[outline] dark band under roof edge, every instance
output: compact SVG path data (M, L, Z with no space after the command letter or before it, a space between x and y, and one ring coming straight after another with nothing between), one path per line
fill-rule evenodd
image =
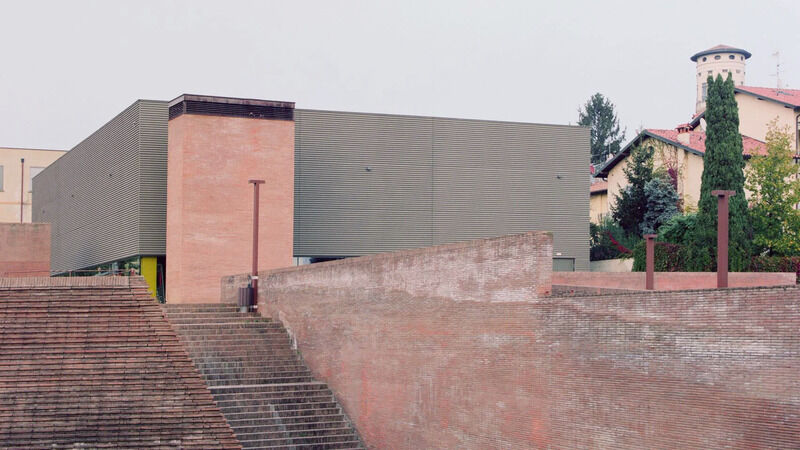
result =
M224 97L204 96L189 94L184 94L169 102L169 121L184 114L220 116L273 120L294 120L294 102L290 102Z

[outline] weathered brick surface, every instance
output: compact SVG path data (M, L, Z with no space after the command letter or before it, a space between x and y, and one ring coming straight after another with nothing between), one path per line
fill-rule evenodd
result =
M0 223L0 277L15 277L50 276L50 255L51 229L50 224L38 223Z
M475 283L457 283L453 281L492 272L491 268L455 258L435 269L418 257L414 264L391 261L391 255L330 265L264 275L262 313L281 321L294 338L314 375L327 382L359 430L366 444L378 448L691 448L796 448L800 437L800 291L796 286L572 296L543 296L492 303L492 288L505 292L502 280L478 290ZM426 295L422 281L430 279L464 287ZM426 254L437 259L434 247ZM393 267L404 268L399 277Z
M0 280L0 448L241 448L204 383L159 307L149 294L146 283L140 278L86 278L39 278Z
M553 272L553 284L561 285L591 287L607 289L632 289L641 290L645 289L645 272ZM717 274L713 272L655 272L654 277L654 288L658 290L714 289L717 284ZM785 273L753 272L730 272L729 277L729 287L738 287L784 286L796 284L796 274L792 272Z
M166 254L168 260L166 278L166 298L169 303L206 303L219 301L219 278L228 274L246 272L251 268L253 201L253 186L247 183L249 179L263 179L267 182L260 187L259 265L263 270L291 266L293 253L294 121L184 114L169 121Z
M381 254L276 270L260 273L260 296L274 289L315 288L336 289L357 286L361 289L376 289L398 291L410 294L464 300L498 302L507 301L531 301L550 294L552 267L552 233L536 231L522 234ZM223 302L236 302L237 288L246 284L247 275L223 277L221 284L221 297Z
M310 368L330 385L368 444L381 448L724 448L793 448L800 440L800 293L798 288L765 288L540 299L536 302L492 303L409 296L399 293L353 289L307 289L268 293L267 314L281 319L293 334Z

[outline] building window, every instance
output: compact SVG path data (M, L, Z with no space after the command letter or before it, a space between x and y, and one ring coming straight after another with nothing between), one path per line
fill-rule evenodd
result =
M721 56L720 55L716 55L714 59L716 60L720 60L721 58Z
M44 170L44 167L31 167L30 170L30 177L29 192L32 192L33 180L33 178L37 175L43 170Z
M710 70L706 73L708 73L708 75L712 75L712 71Z
M741 55L740 58L743 62L744 58L743 55L742 57Z
M703 57L702 60L703 62L707 61L707 57Z
M727 73L728 71L728 69L723 69L722 71L723 73Z
M741 71L738 69L736 69L736 73L740 73Z
M1 193L4 189L4 186L3 181L4 183L3 174L3 167L4 166L0 165L0 191Z
M708 84L707 83L703 83L702 86L702 100L705 101L706 101L707 97Z
M729 55L729 59L733 60L734 58L735 60L735 56L733 55Z

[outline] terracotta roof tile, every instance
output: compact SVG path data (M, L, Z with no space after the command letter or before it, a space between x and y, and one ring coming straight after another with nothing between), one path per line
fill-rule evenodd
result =
M149 447L190 448L241 448L197 370L141 278L43 278L0 280L0 425L0 448L106 448L113 447L140 448Z
M692 131L688 133L690 138L688 145L683 144L679 139L679 133L677 130L659 129L647 129L646 131L653 135L655 135L673 143L685 146L700 153L705 153L706 140L706 136L705 132L699 131ZM746 136L742 136L743 144L743 155L757 155L764 154L766 150L765 143L756 139Z
M735 87L736 91L741 91L767 99L775 101L796 107L800 107L800 90L794 89L783 89L760 87L742 86Z
M595 193L606 192L608 189L608 182L606 181L595 181L597 182L593 182L590 186L590 193Z

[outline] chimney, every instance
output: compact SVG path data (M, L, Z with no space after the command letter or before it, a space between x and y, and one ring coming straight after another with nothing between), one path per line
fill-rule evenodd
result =
M688 147L690 143L691 129L687 124L682 124L675 128L678 132L677 138L678 142L683 145Z

